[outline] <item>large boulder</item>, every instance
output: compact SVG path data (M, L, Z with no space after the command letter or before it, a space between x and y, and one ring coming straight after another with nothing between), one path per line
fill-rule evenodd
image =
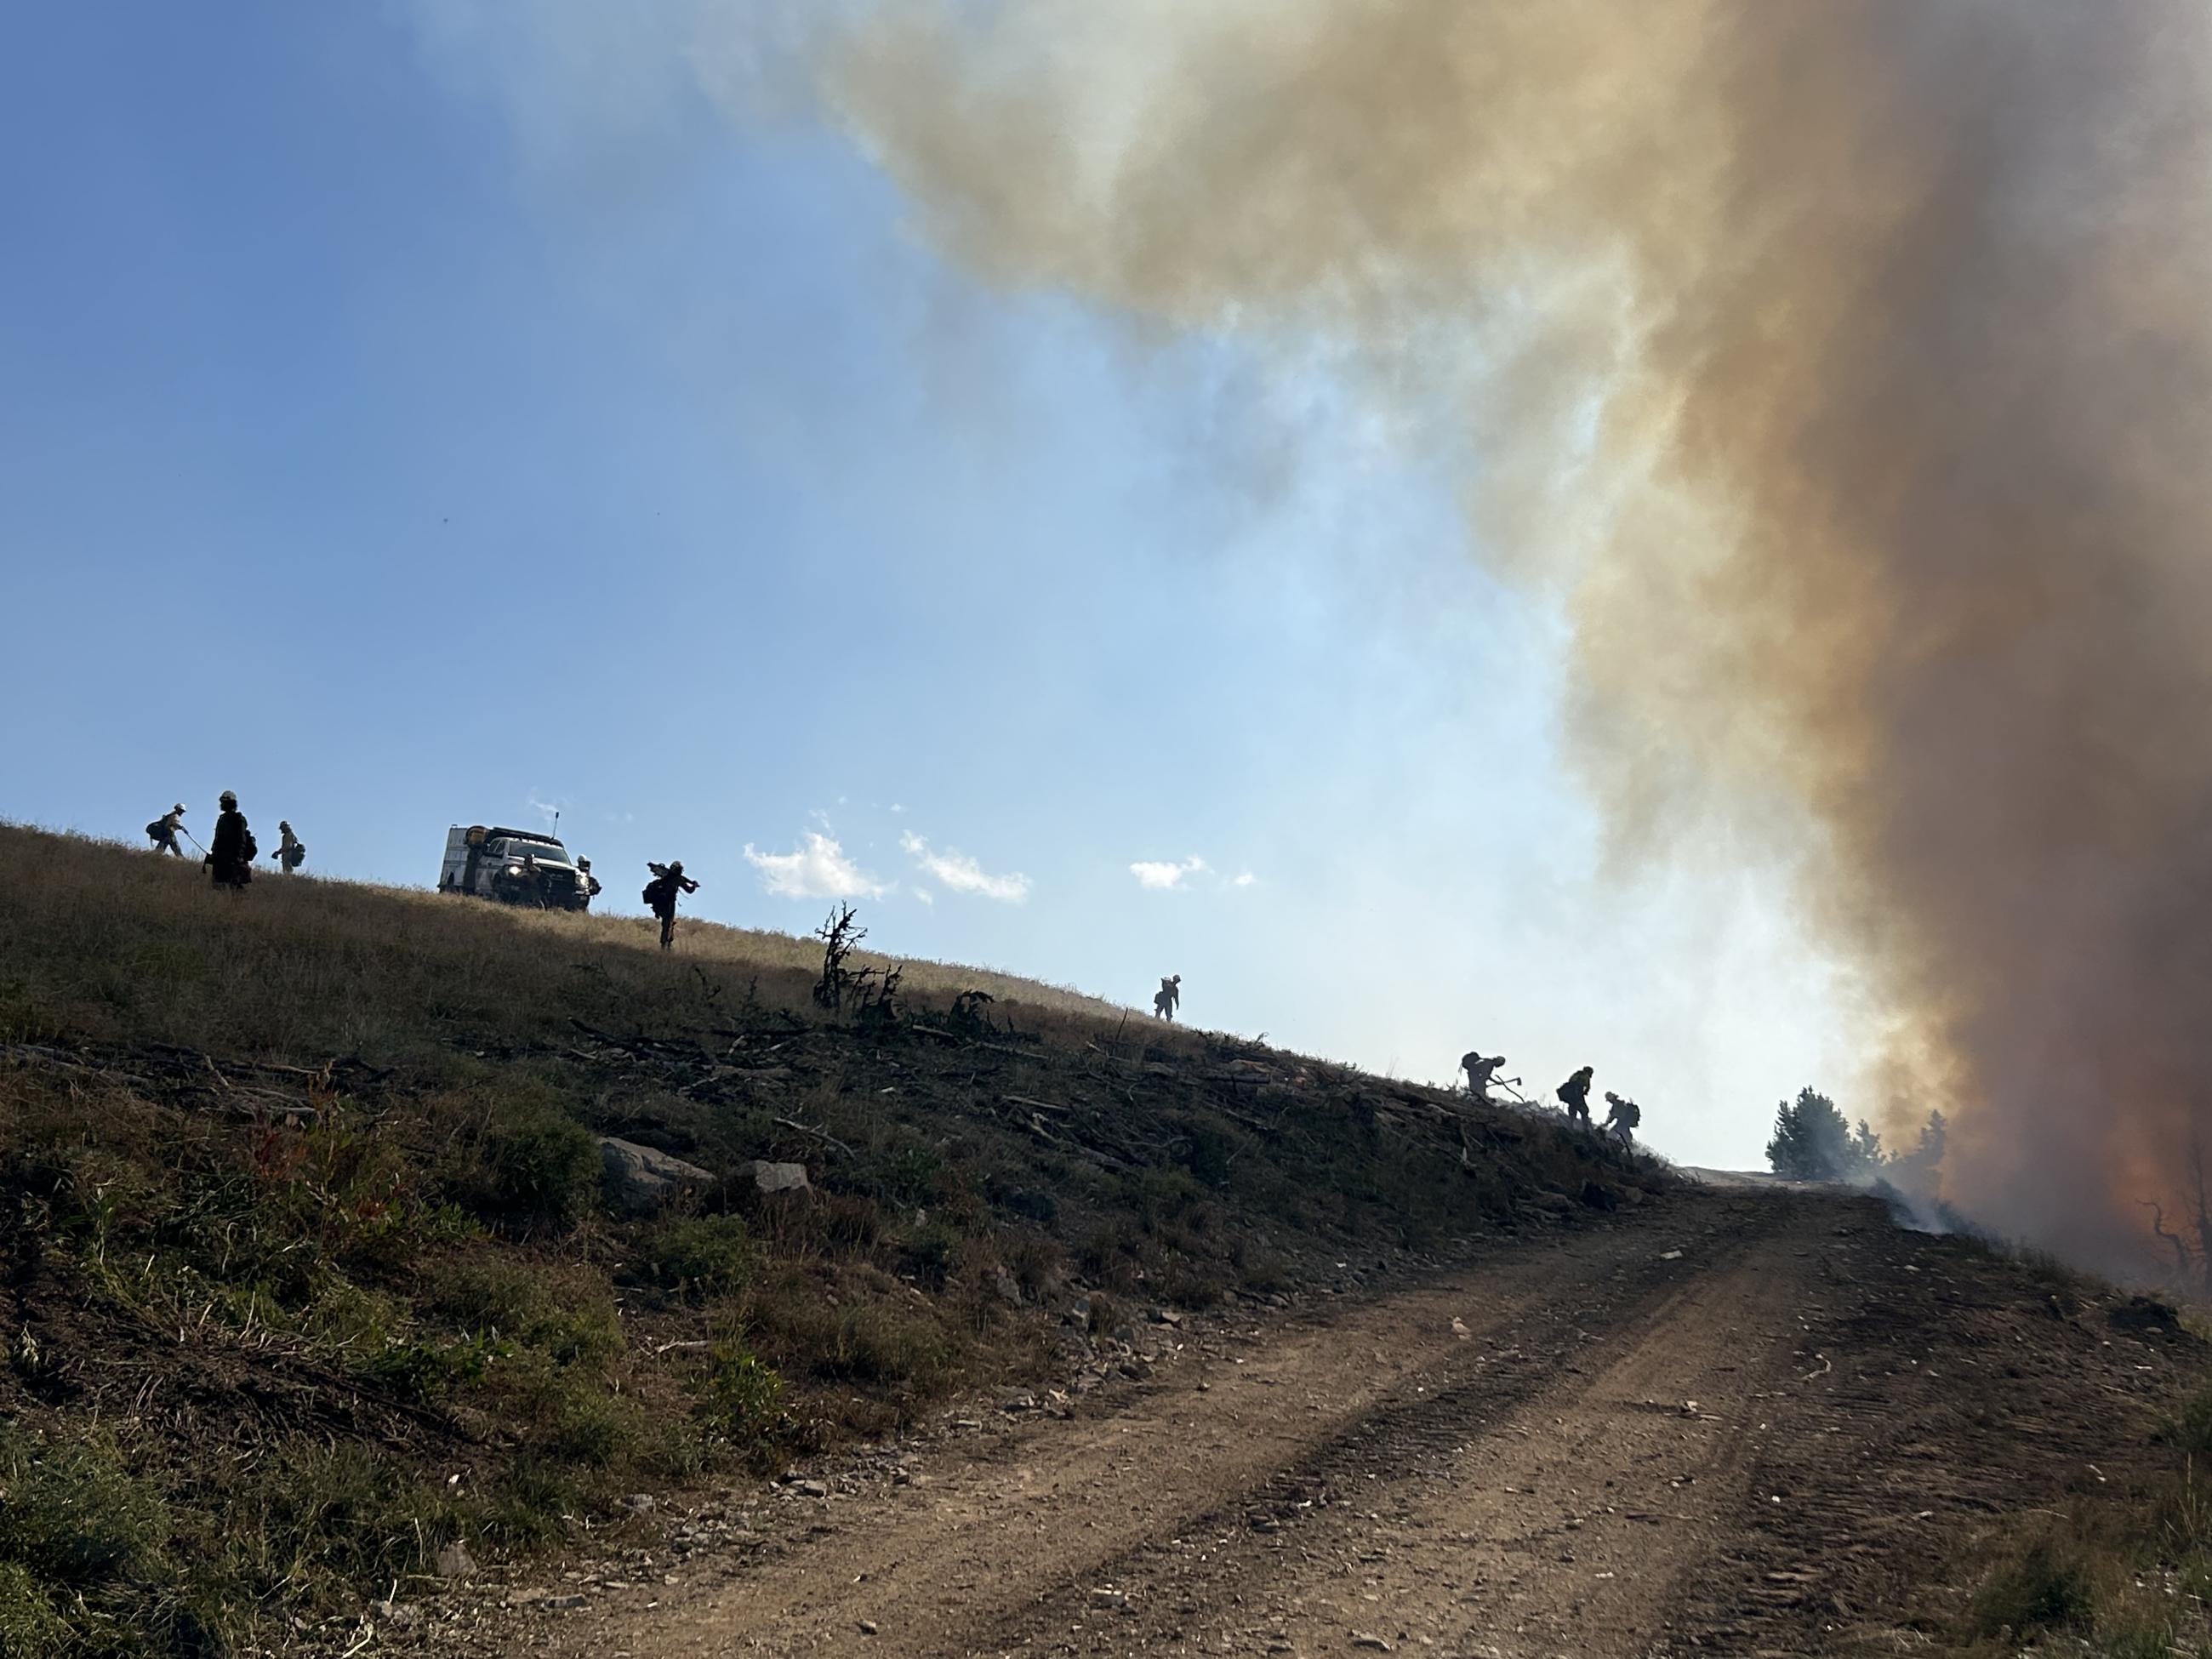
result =
M683 1193L709 1186L715 1178L709 1171L661 1151L617 1138L601 1137L598 1142L602 1155L604 1190L611 1207L627 1214L648 1214L659 1209Z

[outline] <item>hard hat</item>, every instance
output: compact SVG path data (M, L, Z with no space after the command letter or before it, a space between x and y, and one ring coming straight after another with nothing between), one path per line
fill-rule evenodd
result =
M683 870L684 866L681 860L673 860L666 866L672 873L679 872Z
M238 800L234 792L226 790L219 796L219 805L225 807L235 807Z

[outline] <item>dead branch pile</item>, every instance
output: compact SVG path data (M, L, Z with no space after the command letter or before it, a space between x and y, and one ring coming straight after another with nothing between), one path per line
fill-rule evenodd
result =
M0 1042L0 1064L60 1072L87 1081L113 1085L170 1104L258 1119L314 1119L337 1097L367 1093L392 1074L356 1057L333 1058L319 1066L307 1067L271 1062L215 1059L203 1051L162 1042L112 1048Z

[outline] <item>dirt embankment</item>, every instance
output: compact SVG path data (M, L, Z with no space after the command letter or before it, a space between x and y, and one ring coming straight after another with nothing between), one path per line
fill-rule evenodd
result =
M440 1613L416 1640L449 1651L635 1656L860 1653L911 1659L979 1653L1324 1655L1392 1650L1476 1656L1891 1651L1953 1626L1991 1541L2082 1491L2118 1491L2142 1478L2143 1429L2212 1370L2196 1340L1966 1242L1896 1231L1873 1202L1820 1194L1701 1192L1365 1302L1326 1297L1273 1322L1245 1316L1154 1333L1161 1364L1149 1379L1054 1419L1014 1402L756 1491L737 1489L676 1512L650 1543Z

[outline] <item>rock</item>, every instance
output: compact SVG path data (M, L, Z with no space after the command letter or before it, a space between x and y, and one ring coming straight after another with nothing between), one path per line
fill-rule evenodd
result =
M641 1515L651 1513L657 1507L657 1500L653 1495L647 1493L636 1493L625 1496L618 1500L622 1508L634 1514Z
M817 1498L827 1498L830 1495L830 1489L827 1485L820 1480L807 1479L796 1482L794 1489L802 1496Z
M750 1176L757 1190L763 1193L809 1190L810 1183L805 1165L795 1163L781 1163L755 1160L740 1167Z
M1656 1259L1662 1261L1676 1261L1682 1258L1684 1253L1680 1249L1677 1249L1661 1253Z
M609 1204L618 1212L635 1215L653 1213L682 1193L711 1185L715 1178L709 1171L658 1150L615 1138L603 1136L599 1142L603 1161L603 1187Z
M1185 1318L1182 1313L1173 1309L1163 1307L1152 1310L1151 1316L1155 1322L1170 1327L1180 1326Z
M385 1600L371 1603L371 1613L379 1621L397 1629L410 1629L421 1620L421 1609L417 1604Z
M994 1270L990 1282L993 1292L1002 1301L1012 1306L1020 1307L1024 1299L1019 1283L1008 1270L1001 1267Z
M1388 1652L1393 1650L1392 1644L1380 1636L1370 1634L1355 1632L1352 1638L1352 1647L1358 1649Z
M1091 1601L1093 1606L1118 1610L1126 1610L1129 1604L1127 1594L1118 1590L1105 1589L1094 1589L1091 1593Z
M874 1620L862 1619L858 1621L857 1627L860 1634L872 1637L878 1633L878 1626Z
M545 1596L536 1604L545 1611L563 1612L577 1610L586 1605L587 1597L580 1594L565 1594Z
M459 1579L472 1577L479 1569L465 1545L459 1540L453 1540L441 1548L435 1559L435 1570L441 1577L450 1579Z

